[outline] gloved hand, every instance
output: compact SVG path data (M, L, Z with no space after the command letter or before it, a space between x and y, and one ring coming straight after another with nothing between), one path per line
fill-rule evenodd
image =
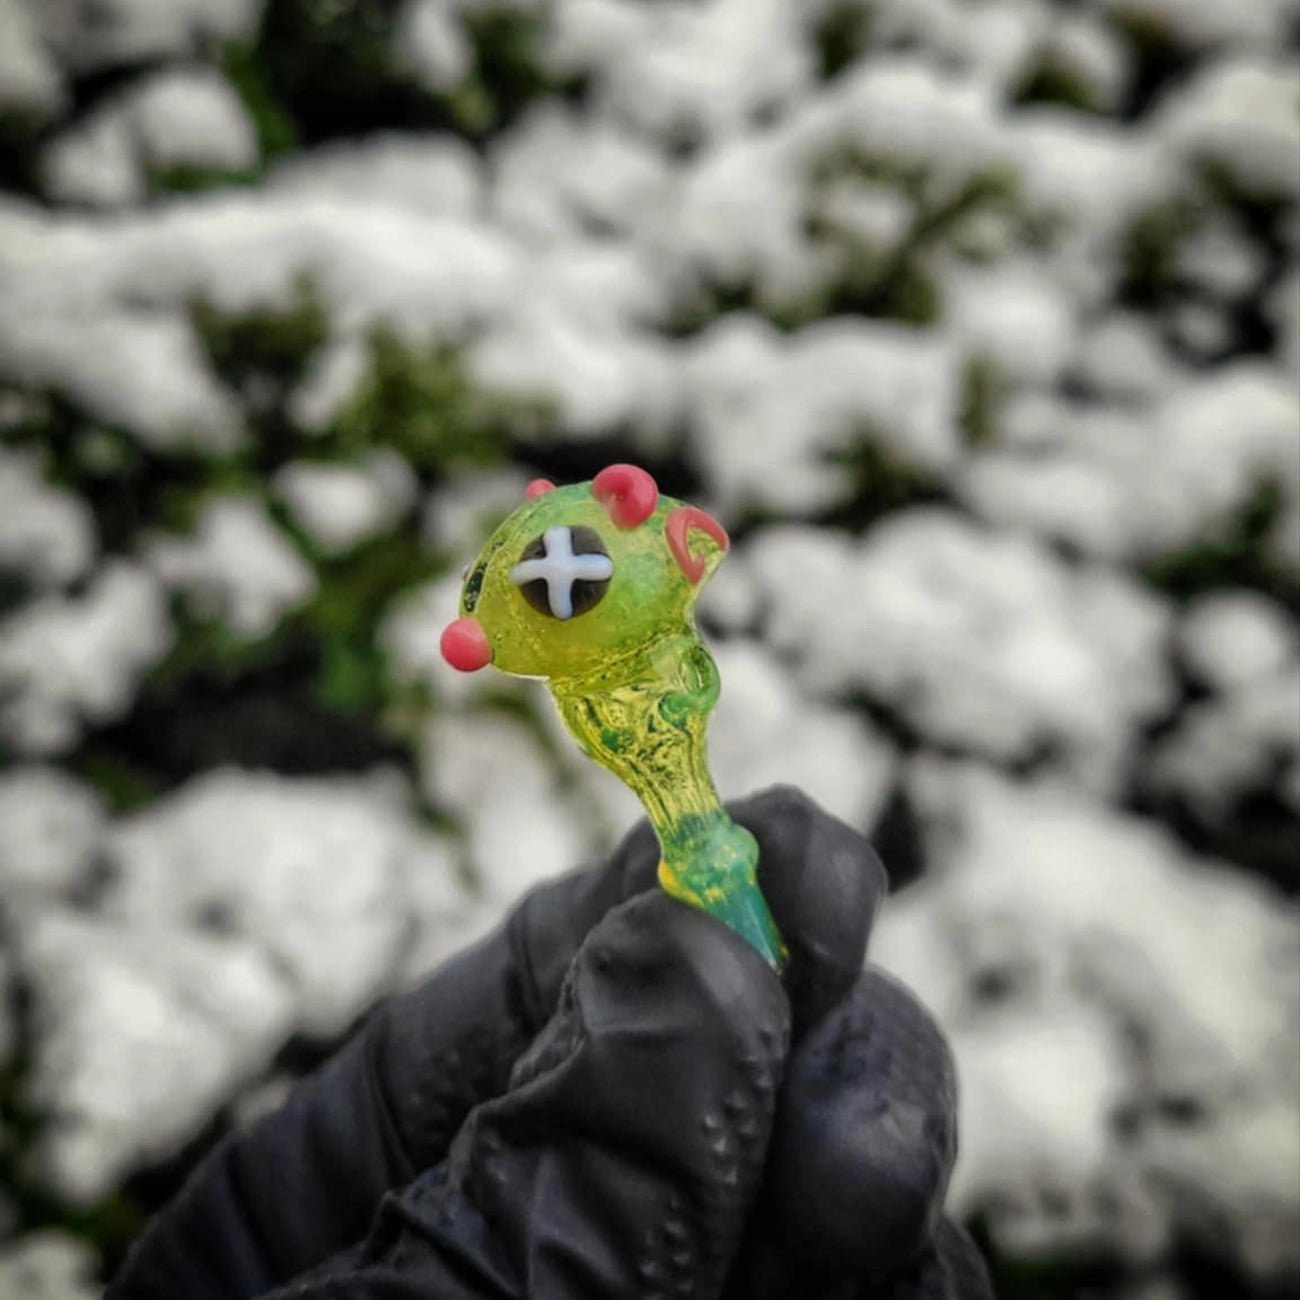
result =
M868 843L792 789L774 789L729 809L760 844L759 879L791 954L783 980L723 924L664 895L654 882L658 848L647 825L638 826L604 867L543 884L528 895L496 933L375 1013L357 1036L276 1113L217 1148L145 1235L108 1291L107 1300L219 1300L347 1297L351 1300L600 1300L666 1297L736 1300L979 1300L992 1294L973 1245L940 1211L955 1147L953 1066L936 1026L904 988L862 964L869 930L886 883Z

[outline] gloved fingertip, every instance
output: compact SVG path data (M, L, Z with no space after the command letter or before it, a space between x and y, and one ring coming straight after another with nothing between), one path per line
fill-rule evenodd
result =
M581 1043L600 1044L603 1052L635 1055L663 1052L692 1057L692 1064L714 1058L761 1059L766 1070L779 1068L789 1033L789 1005L780 982L760 956L719 921L656 890L642 894L612 910L592 931L576 955L562 991L558 1013L517 1065L512 1087L539 1072L538 1056L546 1069L558 1064L557 1040L572 1049Z
M719 1292L759 1185L788 1046L789 1006L780 982L757 953L717 920L654 890L615 909L591 931L565 979L556 1013L517 1063L507 1092L477 1109L454 1145L448 1168L449 1186L466 1188L477 1215L490 1227L513 1276L531 1279L535 1293L585 1297L642 1293L657 1278L689 1284L693 1295L714 1297Z
M923 1248L938 1218L956 1150L954 1071L949 1050L937 1026L909 992L879 971L865 971L850 996L811 1030L792 1056L770 1152L764 1210L770 1217L769 1237L779 1240L784 1266L792 1272L858 1278L900 1266Z

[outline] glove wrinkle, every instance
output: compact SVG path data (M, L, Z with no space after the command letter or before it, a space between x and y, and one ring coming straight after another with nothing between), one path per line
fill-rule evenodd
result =
M789 1009L779 983L757 954L717 921L656 891L616 909L598 926L575 960L555 1014L520 1060L507 1093L478 1105L461 1128L441 1169L421 1176L400 1195L388 1197L365 1250L348 1275L323 1273L301 1296L319 1298L346 1281L339 1293L370 1300L372 1276L384 1278L394 1297L435 1296L442 1300L669 1300L680 1295L713 1300L719 1295L761 1173L788 1039Z
M475 1103L504 1091L515 1059L532 1038L536 1024L527 1010L526 967L518 960L507 928L454 959L423 984L382 1007L365 1033L374 1070L384 1084L384 1097L412 1172L439 1164L458 1129ZM404 1185L411 1174L388 1182L388 1187Z

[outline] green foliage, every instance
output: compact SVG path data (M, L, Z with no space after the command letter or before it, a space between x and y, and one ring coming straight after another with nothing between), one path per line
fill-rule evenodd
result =
M140 806L200 771L226 762L308 773L392 762L414 772L413 737L430 704L423 691L395 678L378 637L385 617L406 594L444 571L446 559L427 547L415 514L394 517L385 531L337 555L324 552L269 491L269 479L284 464L305 459L347 464L383 447L399 453L429 486L460 465L486 463L503 457L512 438L545 427L551 416L544 404L488 394L473 381L457 346L415 346L384 330L370 338L371 368L354 397L323 430L304 430L294 421L290 399L316 362L329 334L329 314L316 286L304 278L285 307L228 313L205 301L192 305L192 320L214 372L242 403L248 435L234 452L145 447L127 430L98 422L62 393L15 393L5 439L40 451L52 480L71 489L91 507L105 550L131 553L151 533L189 533L212 498L233 493L260 501L314 570L314 593L263 637L244 637L179 594L173 601L174 645L142 683L132 711L123 721L93 730L66 760L119 810ZM0 584L0 596L15 606L30 594L17 580Z
M1012 101L1019 105L1042 104L1058 105L1084 112L1104 112L1108 106L1100 102L1092 86L1070 65L1058 58L1048 55L1030 70L1012 92Z
M1176 271L1181 248L1198 229L1203 219L1202 208L1191 195L1181 195L1152 205L1139 214L1128 227L1122 239L1120 252L1121 270L1118 297L1126 304L1147 310L1158 309L1168 301L1176 286Z
M999 168L976 172L952 189L939 181L923 164L849 147L835 151L819 160L812 170L807 228L810 238L829 247L836 254L837 272L815 305L804 307L804 316L851 313L896 320L920 326L934 323L942 313L942 299L931 264L940 249L960 248L971 223L991 213L1014 211L1018 187L1013 173ZM821 197L829 185L847 181L864 187L896 190L912 204L914 213L910 229L894 248L878 250L856 233L829 219L820 211Z
M311 364L329 335L329 318L324 303L309 276L298 279L288 308L228 314L201 300L192 307L192 320L217 375L240 398L254 421L287 421L287 402L294 389L305 379Z
M995 441L1002 409L1008 394L1007 380L993 360L985 355L975 355L966 360L962 373L959 427L966 445L975 449L987 447Z
M828 254L832 270L808 282L799 293L778 298L765 293L751 278L713 285L680 303L662 328L673 338L697 333L726 312L749 311L762 315L781 330L796 330L830 315L860 315L920 326L932 325L941 317L943 303L933 265L942 252L972 258L982 256L970 232L991 213L1011 219L1017 236L1029 233L1029 218L1019 208L1015 174L999 167L977 172L954 187L946 186L921 163L847 146L824 155L812 165L804 227L805 238ZM879 248L856 230L829 215L825 199L830 186L845 184L894 190L910 202L914 211L911 227L893 248Z
M386 445L401 454L419 471L458 465L490 463L498 459L511 436L544 428L551 415L546 403L493 395L478 387L468 375L461 350L450 344L418 349L389 329L378 329L371 337L372 365L364 385L334 420L329 436L343 449L356 450Z
M256 87L273 88L275 110L301 141L316 141L391 126L439 126L439 115L412 76L395 63L393 35L400 10L399 0L274 0L266 6L245 81Z
M1137 118L1155 106L1170 87L1186 80L1199 61L1200 52L1185 47L1178 29L1154 6L1133 6L1125 8L1115 7L1108 12L1109 21L1128 46L1132 64L1128 101L1124 108L1125 117Z
M239 95L254 123L262 159L267 163L291 152L298 145L298 133L289 111L277 93L257 41L241 41L227 46L220 60L221 70Z
M540 14L504 5L472 9L465 14L465 24L475 52L475 69L453 103L459 125L474 135L498 129L516 119L534 100L561 87L543 68L540 52L546 24Z
M1019 1258L1007 1255L998 1249L985 1214L979 1214L968 1227L989 1266L994 1293L1001 1300L1077 1300L1115 1294L1127 1270L1118 1255L1101 1248L1090 1248L1071 1255L1055 1255L1039 1258L1028 1256Z
M839 0L824 9L814 28L813 39L819 73L823 79L832 79L854 63L869 47L871 36L871 12L869 6L861 0Z
M1182 602L1219 587L1246 587L1256 589L1276 599L1295 614L1300 616L1300 555L1292 566L1281 565L1270 547L1270 540L1280 521L1285 503L1285 487L1274 478L1262 479L1238 510L1226 519L1219 530L1209 532L1184 549L1149 561L1142 567L1142 576L1152 585Z
M9 190L30 194L38 191L38 146L46 123L42 114L32 111L10 109L0 110L0 191Z
M321 646L321 661L316 691L322 705L342 713L383 718L396 688L385 657L375 638L379 623L403 594L441 572L444 564L423 545L414 527L401 529L368 542L344 556L322 561L318 568L320 584L315 598L301 611L297 621Z
M414 768L409 743L428 700L394 678L377 636L384 617L407 592L440 573L445 562L425 545L413 518L396 519L387 531L337 556L322 551L282 505L272 500L267 507L314 568L316 592L264 638L244 638L179 599L174 610L178 632L174 648L146 682L134 716L150 720L151 739L141 750L140 767L161 769L169 780L222 761L271 766L281 770L318 770L381 758ZM169 499L168 524L184 528L213 492L237 490L264 496L266 477L284 464L301 458L347 463L381 447L396 451L428 482L463 464L483 464L499 458L509 438L547 418L541 405L487 394L471 380L460 349L450 345L416 346L383 329L370 338L371 365L359 389L324 430L308 432L294 425L289 399L308 374L328 335L328 314L316 289L304 279L287 309L225 314L205 303L194 306L194 321L216 373L242 399L253 433L247 451ZM168 720L186 718L190 732L182 733Z
M265 158L286 152L297 143L355 136L382 129L453 129L477 139L503 129L541 95L565 88L545 70L540 54L545 18L510 3L476 7L460 15L471 50L470 68L459 84L444 90L426 85L402 56L396 39L402 0L270 0L255 38L226 51L225 67L257 123Z
M46 463L46 479L77 494L92 510L101 547L110 554L131 551L140 533L150 527L185 528L195 517L197 503L206 492L244 481L250 476L236 460L189 447L176 447L164 453L146 450L128 430L97 420L66 395L56 392L24 392L24 415L5 430L5 442L37 451Z
M828 454L826 459L843 469L852 486L852 495L849 501L820 522L861 532L887 514L913 506L946 500L944 489L933 473L900 455L879 431L866 425L843 447Z
M256 170L232 170L190 165L174 165L151 170L148 177L148 183L151 193L196 193L214 189L252 186L261 174Z

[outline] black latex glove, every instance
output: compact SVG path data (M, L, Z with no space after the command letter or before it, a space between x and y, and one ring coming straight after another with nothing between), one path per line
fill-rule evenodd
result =
M218 1148L152 1226L109 1289L108 1300L231 1300L261 1296L460 1300L600 1300L681 1296L708 1300L977 1300L992 1293L968 1238L940 1215L955 1146L953 1068L934 1023L907 992L880 972L862 969L867 937L886 879L867 842L792 789L776 789L730 808L759 840L759 881L791 953L783 982L722 923L666 897L656 886L657 843L643 822L603 868L546 883L529 894L495 934L376 1012L353 1041L258 1126Z

